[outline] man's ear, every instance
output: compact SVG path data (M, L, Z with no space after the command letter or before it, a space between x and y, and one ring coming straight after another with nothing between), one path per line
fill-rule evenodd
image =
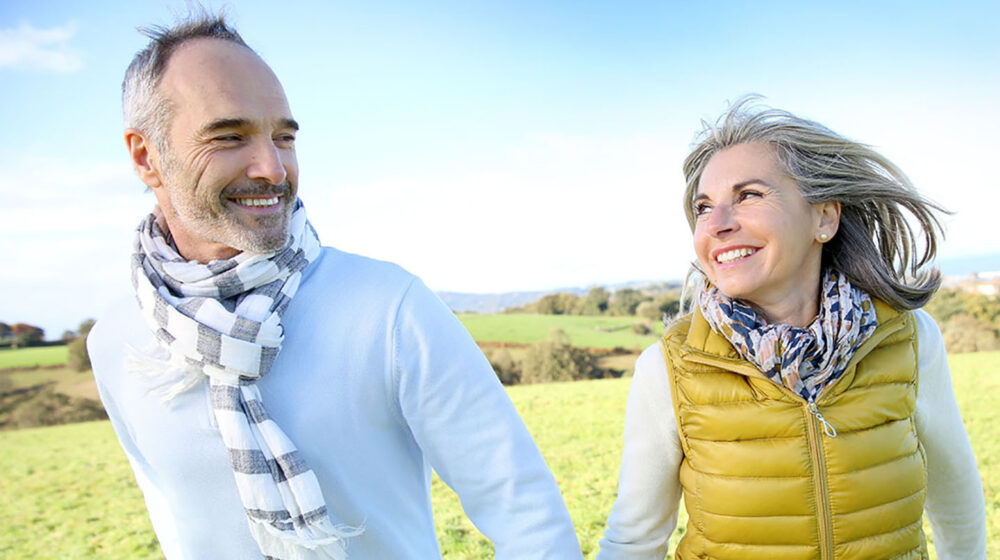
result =
M124 132L125 142L135 169L139 177L151 189L159 188L163 184L159 169L158 155L151 142L144 133L134 128L127 128Z

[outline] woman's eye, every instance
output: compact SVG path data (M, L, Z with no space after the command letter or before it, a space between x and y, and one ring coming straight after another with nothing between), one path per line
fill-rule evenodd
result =
M699 203L694 206L694 211L697 216L701 216L706 214L711 211L711 206L705 203Z
M740 201L745 200L749 198L758 198L763 196L761 192L749 189L741 190L738 197Z

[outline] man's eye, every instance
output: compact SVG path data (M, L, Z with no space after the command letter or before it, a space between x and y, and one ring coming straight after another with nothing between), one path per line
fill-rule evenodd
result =
M295 140L295 135L291 134L281 134L283 135L278 135L275 139L276 142L287 143L293 143Z
M241 140L240 136L235 134L226 135L220 136L215 137L214 140L220 142L237 142Z

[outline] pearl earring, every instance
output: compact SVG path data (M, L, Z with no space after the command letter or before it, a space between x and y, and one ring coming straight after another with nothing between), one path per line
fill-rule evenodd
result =
M827 233L823 232L821 233L820 233L818 237L821 242L825 242L829 239L829 235Z

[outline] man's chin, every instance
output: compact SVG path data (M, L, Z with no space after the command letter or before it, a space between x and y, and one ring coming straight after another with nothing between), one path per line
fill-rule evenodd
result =
M265 254L268 253L275 253L283 249L289 244L290 237L286 231L282 236L269 236L264 238L248 239L243 243L244 248L240 249L245 252Z

